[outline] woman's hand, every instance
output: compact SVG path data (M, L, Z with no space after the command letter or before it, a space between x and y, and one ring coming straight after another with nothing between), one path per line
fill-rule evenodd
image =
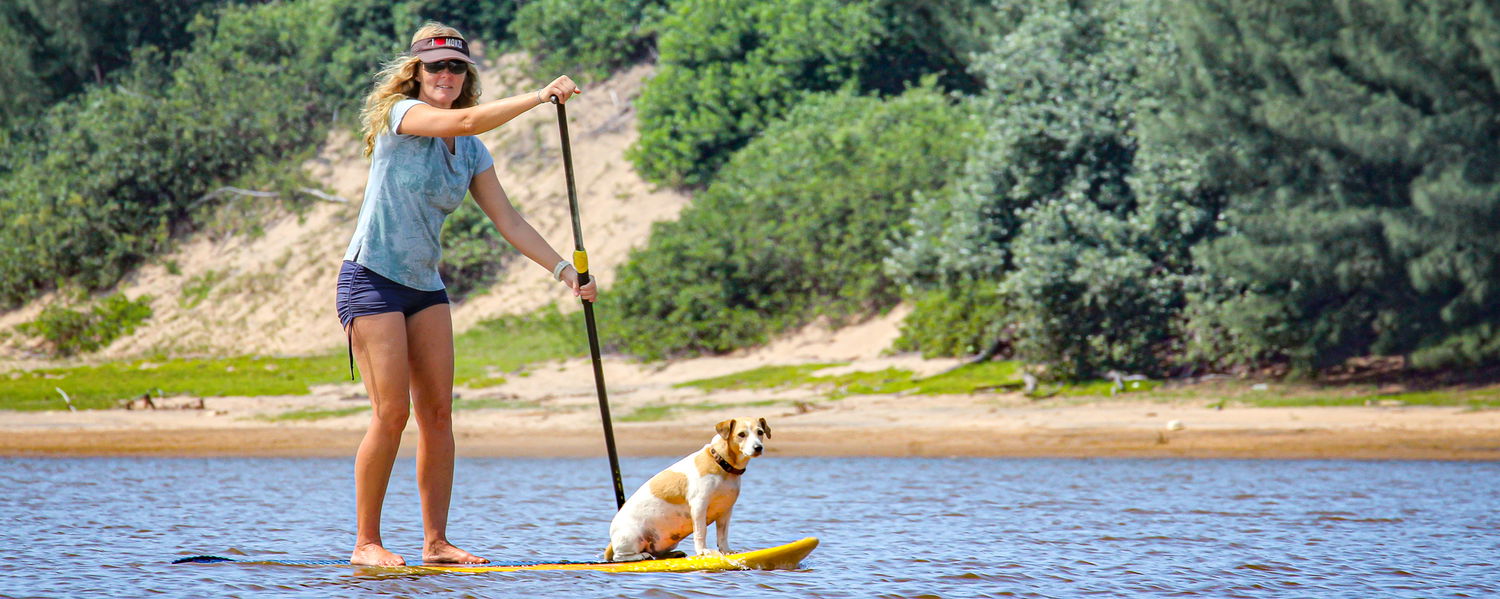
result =
M557 97L560 103L564 103L575 94L581 94L582 92L569 76L564 75L558 77L545 87L537 92L537 98L543 103L550 102L552 97Z
M563 280L573 291L575 296L580 297L585 301L594 302L597 297L597 290L596 279L591 277L590 281L586 284L580 287L578 283L578 273L570 264L562 271L561 275Z

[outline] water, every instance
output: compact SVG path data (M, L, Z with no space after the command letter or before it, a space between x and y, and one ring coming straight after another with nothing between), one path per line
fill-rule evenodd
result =
M705 597L1482 597L1500 595L1500 463L1114 460L844 459L766 457L752 463L731 529L736 549L760 548L814 535L824 542L799 571L671 574L616 574L551 572L402 576L344 567L168 564L174 558L202 553L288 560L345 558L353 541L352 462L347 459L0 459L0 596L11 597ZM605 544L613 503L605 460L461 459L450 536L457 543L496 561L594 559ZM411 461L399 461L386 507L387 546L411 559L419 554L421 536ZM626 485L638 484L673 458L637 458L624 461Z

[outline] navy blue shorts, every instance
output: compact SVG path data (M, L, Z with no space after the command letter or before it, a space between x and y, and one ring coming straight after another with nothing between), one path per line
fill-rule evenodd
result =
M336 306L341 323L347 330L355 317L393 312L399 312L408 317L434 305L450 303L446 290L428 291L417 290L397 283L354 262L345 260L340 270L337 287Z

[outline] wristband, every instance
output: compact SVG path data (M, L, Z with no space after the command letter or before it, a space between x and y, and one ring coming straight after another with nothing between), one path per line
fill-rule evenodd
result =
M548 103L549 100L542 95L546 90L545 88L537 90L535 95L539 100L542 104Z
M568 260L561 260L553 267L552 273L554 278L560 281L562 280L562 271L566 268L572 265Z

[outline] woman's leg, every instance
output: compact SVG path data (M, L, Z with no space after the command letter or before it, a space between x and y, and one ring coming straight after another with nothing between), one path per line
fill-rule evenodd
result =
M409 414L409 383L407 333L404 315L400 311L356 317L352 323L352 347L372 405L370 424L357 452L355 464L355 483L357 522L356 545L350 560L352 564L392 566L405 564L404 559L383 547L380 531L381 512L393 464Z
M435 563L484 563L488 561L452 545L445 536L452 493L455 451L452 423L452 388L454 372L454 354L450 306L445 303L431 306L409 317L406 322L413 408L420 433L417 460L417 479L421 500L424 534L423 561Z

